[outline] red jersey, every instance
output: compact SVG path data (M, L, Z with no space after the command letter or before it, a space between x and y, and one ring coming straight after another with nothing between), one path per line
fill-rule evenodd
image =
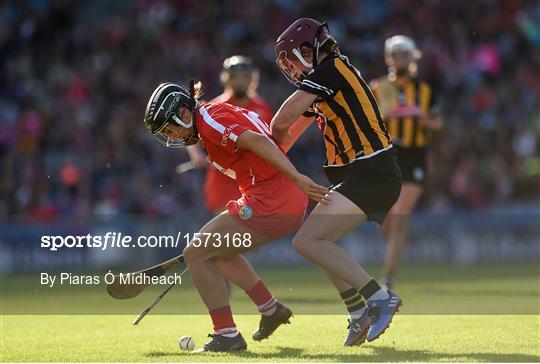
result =
M272 109L266 101L261 98L257 96L252 97L248 97L248 100L246 104L241 105L239 100L235 98L232 93L223 93L211 101L211 103L226 103L239 106L254 112L258 114L260 119L269 125L273 115Z
M280 172L266 161L250 151L240 149L236 147L236 142L239 135L245 131L249 130L265 136L275 144L271 137L271 133L267 124L263 122L255 112L236 106L224 103L206 103L196 111L196 127L207 152L209 160L220 171L237 181L240 190L243 194L251 187L276 175Z
M222 210L226 206L229 201L239 199L241 195L236 181L223 174L215 168L209 168L207 172L204 185L205 197L205 204L208 210L215 212ZM262 99L258 97L249 97L246 104L241 106L240 101L244 102L247 100L239 100L230 92L224 92L209 103L227 103L245 108L258 114L261 120L268 124L270 123L272 116L272 111L269 105Z

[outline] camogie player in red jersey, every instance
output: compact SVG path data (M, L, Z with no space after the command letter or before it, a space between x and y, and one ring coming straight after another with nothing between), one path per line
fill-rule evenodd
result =
M260 119L268 125L272 117L272 111L268 103L257 95L256 91L258 84L259 75L250 58L239 55L234 55L224 60L223 65L223 69L220 76L221 81L224 87L224 92L209 102L212 103L226 103L244 108L257 113ZM237 182L233 179L222 173L215 168L210 167L207 171L204 186L204 191L205 205L208 210L216 214L225 210L228 202L232 200L236 200L241 197ZM199 144L187 147L191 159L197 168L205 168L209 165L206 160L206 156Z
M257 113L260 119L269 124L273 114L271 107L266 101L257 95L256 90L258 86L259 74L258 70L254 67L253 62L249 57L238 55L234 55L224 60L222 72L220 76L221 81L225 88L223 93L211 101L211 103L226 103L241 107Z
M201 228L184 251L184 256L197 289L209 311L214 327L212 338L200 351L226 351L243 350L248 346L234 323L229 303L229 297L224 277L246 291L255 302L263 315L258 329L253 335L254 341L266 338L280 325L287 322L292 314L290 310L276 301L264 286L251 267L239 254L290 234L301 225L307 206L307 197L326 204L327 189L314 183L309 177L300 174L272 139L267 125L261 121L255 112L225 103L203 103L198 101L201 85L190 82L189 92L179 85L168 83L159 85L153 93L147 105L144 121L151 134L167 147L179 147L191 145L201 140L210 161L218 170L236 179L242 196L238 200L228 202L226 211L218 215Z

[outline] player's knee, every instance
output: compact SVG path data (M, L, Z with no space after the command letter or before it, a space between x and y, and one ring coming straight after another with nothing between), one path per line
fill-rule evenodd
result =
M307 255L309 250L310 250L310 244L311 244L307 238L307 237L301 234L298 234L294 236L292 243L293 247L299 254L303 256Z
M191 249L190 245L186 245L186 247L184 248L182 253L185 261L187 263L189 263L190 260L192 255L192 247Z
M202 259L201 249L199 249L190 244L184 248L183 253L184 259L188 265L191 265L195 264Z
M400 215L393 216L393 218L391 222L391 230L396 233L403 233L403 231L407 228L409 219L409 215L404 214L400 214Z

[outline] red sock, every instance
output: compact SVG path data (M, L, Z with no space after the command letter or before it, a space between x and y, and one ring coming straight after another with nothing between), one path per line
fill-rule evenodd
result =
M257 309L263 314L269 314L273 313L276 305L277 301L272 295L262 281L263 280L259 280L250 290L246 291L247 294L257 306Z
M230 306L224 306L209 311L213 324L214 332L218 334L229 334L237 332L236 324L234 322Z

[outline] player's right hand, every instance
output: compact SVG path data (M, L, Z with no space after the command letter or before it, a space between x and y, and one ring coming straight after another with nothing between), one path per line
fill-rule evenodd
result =
M398 105L389 111L385 116L386 118L395 117L408 117L406 116L414 117L418 116L422 113L419 107L415 105Z
M319 203L328 204L330 200L328 193L329 192L327 188L316 183L307 176L300 173L295 179L295 184L306 193L309 198Z
M203 156L201 157L192 158L191 161L193 162L196 169L204 169L208 168L209 163L206 157Z

